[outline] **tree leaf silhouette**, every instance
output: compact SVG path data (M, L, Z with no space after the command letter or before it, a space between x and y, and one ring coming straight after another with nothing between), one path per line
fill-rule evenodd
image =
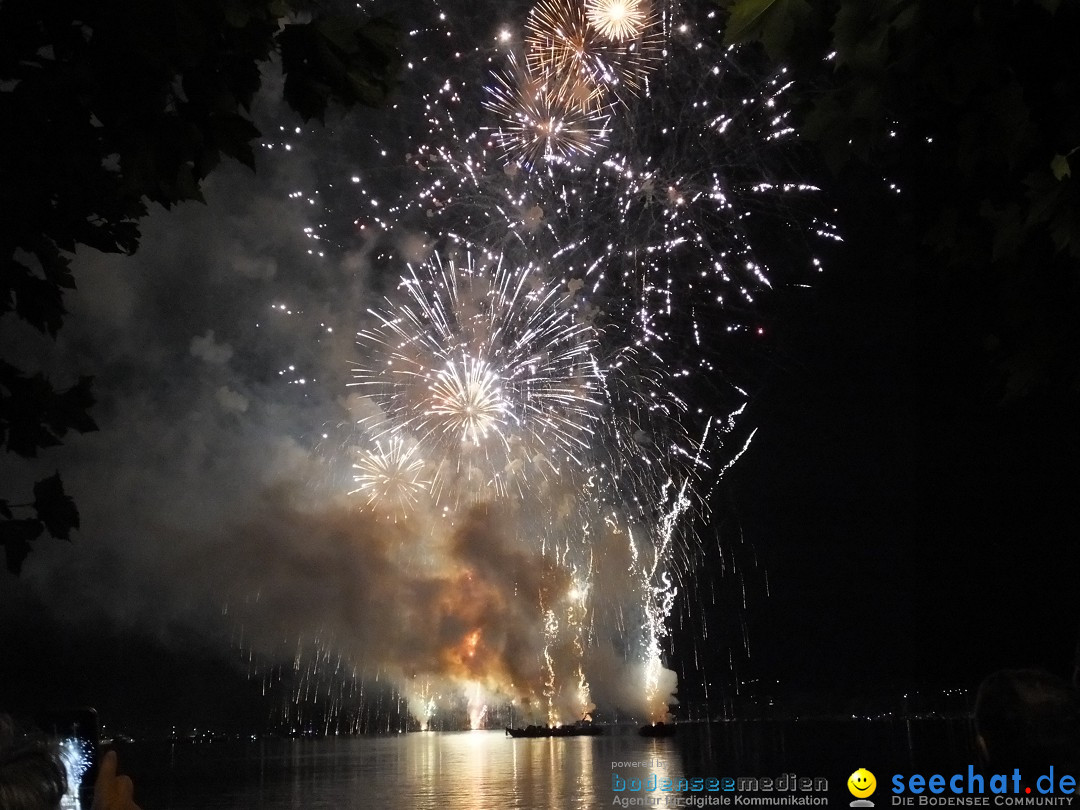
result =
M72 498L65 493L59 473L52 475L34 484L34 508L40 521L44 524L50 535L58 539L69 540L71 530L79 527L79 514Z

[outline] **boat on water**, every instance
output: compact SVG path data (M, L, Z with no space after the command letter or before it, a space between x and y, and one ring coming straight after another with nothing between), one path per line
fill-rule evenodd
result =
M603 733L602 727L587 723L560 726L544 726L530 725L523 728L506 727L506 734L511 737L516 738L574 737L579 736L596 736Z
M641 727L638 732L641 736L648 737L672 737L676 732L677 726L673 724L666 724L662 721L653 724L647 725Z

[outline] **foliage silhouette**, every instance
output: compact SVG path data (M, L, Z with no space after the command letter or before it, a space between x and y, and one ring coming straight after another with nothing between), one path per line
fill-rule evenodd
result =
M292 0L104 0L89 4L70 1L6 0L0 6L0 205L0 317L14 317L53 337L65 320L64 295L75 288L70 256L79 244L110 253L132 254L140 244L139 222L153 202L168 208L186 200L202 200L200 183L226 156L254 168L253 141L260 135L248 113L262 80L261 65L275 57L285 72L285 99L305 120L322 119L329 104L378 106L391 94L398 69L398 29L387 21L318 15L304 23L311 10ZM0 436L5 450L27 458L58 444L69 430L83 432L97 429L88 412L93 403L89 376L62 391L40 374L28 375L8 358L0 360ZM18 574L33 542L44 533L65 540L78 525L78 513L56 474L34 486L33 518L19 517L7 501L0 501L0 538L9 571Z

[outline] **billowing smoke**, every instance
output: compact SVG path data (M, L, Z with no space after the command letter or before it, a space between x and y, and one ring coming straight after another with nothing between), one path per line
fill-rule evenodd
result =
M641 604L645 591L632 543L645 553L650 541L628 533L629 522L550 475L533 503L476 497L449 510L427 498L407 515L353 495L359 421L369 430L383 416L379 404L348 389L359 315L378 302L363 250L328 258L311 254L303 233L308 211L288 193L313 184L309 154L297 146L285 162L267 162L256 176L228 167L207 185L208 205L155 213L145 221L143 247L131 260L88 253L77 258L78 291L68 301L72 312L55 347L21 332L15 336L59 383L78 373L95 373L100 432L71 438L33 469L13 464L4 477L29 481L59 467L83 517L74 545L40 542L25 570L24 581L60 619L102 615L121 626L151 628L179 622L221 642L223 655L307 666L305 655L334 656L336 678L393 684L419 720L465 705L476 722L484 709L513 703L520 719L572 721L602 705L646 717L657 708L645 706ZM553 522L577 533L573 562L546 538ZM595 515L589 526L580 522L582 508ZM671 684L658 703L665 712Z
M84 518L75 546L38 544L24 580L58 616L98 613L137 627L180 621L250 657L256 674L281 661L326 672L339 682L392 683L419 721L459 710L475 724L493 707L512 703L521 718L560 723L613 707L643 719L662 719L675 691L674 675L664 668L664 624L675 592L670 577L686 482L705 468L681 426L690 410L673 381L697 374L722 387L708 348L711 337L745 330L756 292L772 286L748 223L769 224L764 198L812 189L763 179L754 138L774 146L791 131L774 107L786 84L777 80L726 99L732 57L714 32L671 38L662 77L610 120L620 148L576 163L552 141L518 167L493 152L484 133L503 126L479 104L490 69L514 45L464 23L482 45L462 49L433 5L424 4L428 49L403 82L411 101L363 120L335 120L317 131L268 108L256 112L265 134L257 176L225 166L206 184L207 205L151 214L135 258L78 255L70 316L56 346L22 333L8 335L60 383L80 373L96 374L100 433L72 438L38 469L2 468L5 480L31 480L58 467ZM717 416L746 402L734 384L705 409ZM512 268L503 276L472 272L467 255ZM735 163L712 166L720 153Z

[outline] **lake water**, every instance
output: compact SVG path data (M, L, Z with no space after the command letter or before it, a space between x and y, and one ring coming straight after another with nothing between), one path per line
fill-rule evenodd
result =
M615 729L603 736L556 739L511 739L497 731L412 733L393 736L189 744L137 744L121 752L121 768L134 776L137 800L145 810L280 810L302 808L385 810L567 810L613 806L613 799L633 794L613 790L613 773L624 779L672 778L739 776L776 777L783 773L828 780L830 805L847 806L846 778L859 766L881 774L927 769L938 771L972 762L968 723L936 721L919 723L855 721L839 723L735 723L682 726L677 737L657 740L639 737L630 729ZM663 808L676 791L654 793ZM650 763L647 767L626 767L627 762Z

